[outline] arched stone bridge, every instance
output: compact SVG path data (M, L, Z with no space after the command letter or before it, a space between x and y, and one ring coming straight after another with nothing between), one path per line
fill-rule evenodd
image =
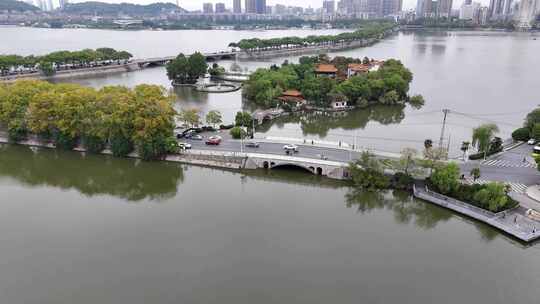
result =
M349 179L348 163L332 161L298 157L282 155L251 153L246 153L247 157L244 166L245 169L256 169L260 168L269 169L285 166L292 166L304 169L314 174L328 177L334 179Z

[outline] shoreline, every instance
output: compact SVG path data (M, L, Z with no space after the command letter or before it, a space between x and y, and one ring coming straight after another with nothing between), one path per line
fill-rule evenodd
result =
M44 75L39 72L27 74L23 74L6 76L0 76L0 83L7 83L14 82L18 80L56 80L76 78L80 78L98 76L103 76L122 73L127 73L137 71L143 69L136 63L128 63L128 64L100 67L87 68L71 70L67 70L59 71L53 75L49 76Z
M272 58L288 57L289 56L327 53L367 47L375 44L389 36L399 31L399 27L396 27L383 33L377 38L371 38L359 40L333 45L320 45L297 48L293 48L278 50L270 50L254 52L242 51L235 52L236 59L241 61L262 60ZM12 82L21 79L54 80L93 76L99 76L122 73L126 73L146 69L137 63L142 60L134 60L133 62L119 66L96 67L83 69L58 71L54 75L46 76L39 72L28 74L20 74L5 76L0 76L0 83L5 82Z
M417 182L413 186L413 196L418 199L441 207L452 211L488 225L501 231L524 243L530 243L540 239L540 229L534 228L540 225L539 223L526 217L519 212L520 206L496 213L493 213L475 206L443 195L421 187L417 187Z
M422 189L422 181L417 180L412 187L412 196L425 202L439 206L488 225L524 243L530 243L540 239L540 227L540 223L528 218L522 214L520 206L497 213L491 212L426 189ZM201 150L185 150L181 153L169 154L157 161L174 162L191 165L234 171L265 169L271 169L269 163L271 159L277 162L281 159L285 164L301 163L304 159L294 156L292 162L288 156L276 155L269 155L254 153L245 153L221 151ZM347 180L347 164L330 161L318 161L328 164L320 164L314 174L337 180ZM9 141L5 136L0 136L0 145L17 145L50 149L57 149L53 143L47 143L32 139L29 139L14 143ZM86 149L79 146L70 151L82 153L87 153ZM139 159L137 152L132 152L125 157ZM106 149L97 154L112 156L112 152ZM329 171L328 167L335 168Z

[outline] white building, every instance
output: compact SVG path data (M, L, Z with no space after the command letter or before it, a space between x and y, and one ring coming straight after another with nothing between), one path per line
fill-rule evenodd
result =
M518 13L517 12L516 20L519 28L527 29L531 27L536 18L540 12L540 0L521 0Z
M459 19L464 20L478 20L479 12L481 7L481 3L474 3L470 4L463 4L460 9L459 14Z

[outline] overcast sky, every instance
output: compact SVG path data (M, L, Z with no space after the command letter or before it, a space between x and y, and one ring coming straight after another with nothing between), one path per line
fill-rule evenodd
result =
M322 7L322 0L267 0L267 5L283 4L288 5L301 6L306 7L310 6L314 8ZM202 3L211 2L215 3L220 2L225 3L227 7L232 7L233 0L179 0L180 6L184 8L189 10L193 10L202 9ZM108 0L96 0L99 1L111 3L118 3L125 2L141 4L148 4L156 2L168 2L175 3L177 2L174 0ZM404 5L404 9L415 8L417 0L403 0ZM454 8L458 8L464 0L454 0ZM480 2L487 6L489 0L477 0L473 2ZM72 0L69 2L84 2L87 0ZM244 6L245 0L242 0L242 6ZM337 4L338 0L336 0Z

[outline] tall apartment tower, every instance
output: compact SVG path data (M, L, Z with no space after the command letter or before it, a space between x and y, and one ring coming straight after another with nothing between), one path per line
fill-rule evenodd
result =
M333 0L324 0L323 3L323 12L326 14L334 14L335 12L335 1Z
M233 3L233 13L237 14L241 14L242 13L241 0L234 0Z
M259 14L266 14L266 10L267 8L266 4L266 0L256 0L256 13Z
M245 0L245 12L251 14L255 14L256 12L256 0Z
M438 7L438 13L439 17L444 17L449 18L451 15L452 8L453 4L453 0L439 0ZM467 0L465 1L470 1L468 0Z

